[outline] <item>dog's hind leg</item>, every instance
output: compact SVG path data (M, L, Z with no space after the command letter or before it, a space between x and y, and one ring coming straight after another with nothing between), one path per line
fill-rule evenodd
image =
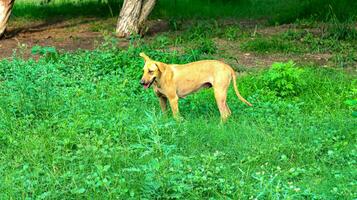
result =
M226 103L227 93L227 91L228 87L224 87L227 85L225 84L222 85L218 84L217 85L212 87L214 87L214 93L217 105L220 112L221 117L222 121L224 121L229 117L231 112ZM229 86L229 83L228 84Z
M226 104L225 104L228 111L229 115L231 115L231 111L226 101Z

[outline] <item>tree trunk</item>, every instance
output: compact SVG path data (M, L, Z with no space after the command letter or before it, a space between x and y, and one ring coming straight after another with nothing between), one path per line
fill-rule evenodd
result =
M120 12L119 18L117 23L116 32L117 36L120 37L127 37L131 35L132 34L138 34L142 31L144 22L148 17L150 13L153 9L155 5L156 1L157 0L124 0L123 6Z
M14 2L14 0L0 0L0 39L3 36L6 30L8 20L10 16L11 12Z

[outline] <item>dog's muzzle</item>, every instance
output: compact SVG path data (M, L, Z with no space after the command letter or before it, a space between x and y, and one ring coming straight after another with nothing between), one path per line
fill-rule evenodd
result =
M149 82L145 82L144 80L141 80L140 83L145 89L148 89L152 84L155 80L155 78L153 78L153 80Z

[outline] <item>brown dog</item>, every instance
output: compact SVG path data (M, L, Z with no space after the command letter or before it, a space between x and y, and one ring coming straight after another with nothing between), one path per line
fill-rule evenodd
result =
M208 88L213 87L216 101L221 115L221 119L224 121L228 118L231 112L226 102L227 92L231 80L233 77L233 87L239 99L248 105L253 106L249 102L242 97L239 92L236 85L236 76L234 70L228 65L220 61L214 60L204 60L181 65L175 64L167 64L153 60L143 53L139 55L144 59L145 63L143 70L143 76L140 82L144 87L146 89L153 85L155 93L159 98L162 111L165 112L167 105L167 100L169 101L173 114L176 119L179 116L178 99L186 96L203 88Z

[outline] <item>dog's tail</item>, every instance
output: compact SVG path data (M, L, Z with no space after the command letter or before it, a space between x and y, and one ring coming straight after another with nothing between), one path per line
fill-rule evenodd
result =
M232 73L233 85L234 89L237 96L240 100L249 106L252 106L252 104L250 103L240 95L239 91L236 84L236 76L234 71L232 69Z

